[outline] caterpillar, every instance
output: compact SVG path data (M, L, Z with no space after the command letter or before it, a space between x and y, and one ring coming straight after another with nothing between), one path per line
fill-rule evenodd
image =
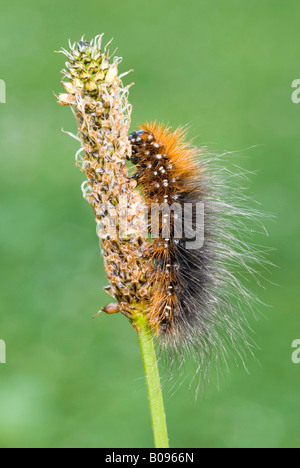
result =
M203 151L198 150L186 141L185 131L181 128L174 130L155 122L145 124L129 136L132 151L128 158L136 166L136 171L133 175L142 191L149 211L149 233L153 232L153 223L159 235L151 240L150 247L152 265L150 269L151 297L148 314L149 323L164 346L180 351L194 351L200 356L201 364L214 348L218 359L228 351L225 342L229 341L241 356L246 345L252 347L246 331L247 320L245 310L252 302L251 294L244 288L230 265L242 265L251 271L246 262L257 261L260 253L239 238L244 218L255 218L257 214L240 207L238 195L233 206L224 199L226 191L226 182L224 176L220 183L214 172L209 170L210 162ZM204 207L203 226L203 244L196 248L187 248L192 233L197 228L197 209L199 205ZM169 231L167 238L163 234L163 217L153 219L152 205L169 208L175 204L180 215L176 225L176 208L168 211ZM176 227L184 231L179 239L175 234ZM186 207L193 208L187 214Z

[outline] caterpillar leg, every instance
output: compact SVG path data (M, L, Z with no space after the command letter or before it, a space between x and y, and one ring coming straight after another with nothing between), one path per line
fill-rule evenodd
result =
M140 162L142 158L136 153L138 153L138 149L137 145L138 145L143 142L141 136L146 133L144 130L134 131L128 138L132 146L132 154L127 159L135 165L139 163Z

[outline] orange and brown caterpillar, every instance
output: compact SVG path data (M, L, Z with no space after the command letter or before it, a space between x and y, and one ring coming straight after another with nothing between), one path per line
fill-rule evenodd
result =
M132 153L129 159L136 167L136 171L132 177L136 179L141 187L149 212L149 233L153 232L153 224L158 224L159 237L151 239L150 254L152 265L149 270L151 288L151 297L148 315L149 323L162 343L176 350L195 351L202 361L211 351L219 348L220 352L216 351L218 360L227 349L223 342L229 341L234 348L239 349L238 342L242 342L242 348L249 343L245 330L246 320L244 314L245 305L251 302L250 295L241 284L229 264L246 264L245 259L256 260L250 253L249 246L240 241L239 235L242 222L238 216L249 216L249 212L227 202L223 198L226 188L225 178L219 185L214 173L211 177L205 155L195 148L185 142L185 132L181 129L173 131L163 125L151 123L142 125L139 130L131 134L129 138L132 146ZM185 229L185 206L193 206L189 221L191 225L190 230L194 230L196 225L196 208L199 203L204 205L204 243L197 249L186 248L191 236ZM167 239L163 234L163 217L154 221L151 211L152 204L170 207L175 204L181 208L183 234L181 238L175 237L176 217L176 209L169 212L170 231ZM220 195L218 186L222 186Z
M191 240L186 238L183 225L181 238L175 238L175 220L177 211L170 211L170 234L167 239L162 235L164 219L159 219L159 237L152 240L150 249L153 260L153 270L151 274L151 282L153 288L148 318L150 324L157 333L166 337L168 341L175 342L185 340L198 331L204 340L209 333L208 329L210 320L206 305L209 300L209 291L212 281L210 270L212 259L206 243L199 249L186 249L186 243ZM196 161L197 151L184 142L184 133L180 128L174 133L164 126L153 123L143 125L140 130L130 135L132 150L131 162L136 165L137 171L134 176L142 186L145 199L150 213L154 204L161 206L179 206L180 223L184 221L185 206L192 206L194 213L197 203L203 203L208 189L206 185L202 167ZM196 227L194 218L192 227ZM153 223L150 215L149 221Z

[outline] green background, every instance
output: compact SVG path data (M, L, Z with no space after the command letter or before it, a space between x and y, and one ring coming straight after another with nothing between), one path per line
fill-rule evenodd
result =
M125 82L136 81L130 97L134 109L132 127L145 120L156 119L175 125L188 124L197 144L207 144L214 152L234 151L231 161L257 174L252 179L251 191L256 194L264 210L275 214L277 220L266 223L270 238L256 241L274 249L269 259L279 267L273 269L263 290L251 286L270 307L262 307L265 318L252 322L260 351L248 363L249 373L233 364L218 386L208 385L196 402L194 392L179 381L164 389L171 447L300 447L299 391L300 387L300 365L291 363L292 341L300 337L299 314L299 234L300 106L291 102L291 82L300 76L299 33L300 2L288 0L198 0L104 1L54 0L50 1L1 1L0 28L0 76L7 84L7 104L0 104L0 201L1 303L0 336L7 344L7 364L0 364L0 447L152 447L152 437L141 361L136 335L123 316L101 316L97 321L90 318L109 300L102 288L106 284L96 236L93 212L81 196L80 185L84 177L74 165L74 154L79 144L61 132L61 128L76 132L75 122L69 109L58 106L53 93L59 93L64 56L53 53L85 33L88 39L103 31L107 40L114 36L119 55L125 58L121 70L134 68L135 73Z

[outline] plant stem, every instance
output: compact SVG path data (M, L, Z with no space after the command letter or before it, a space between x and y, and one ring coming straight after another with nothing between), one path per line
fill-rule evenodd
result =
M146 318L141 314L136 317L135 323L139 339L144 368L145 375L148 393L148 397L150 409L154 439L155 448L169 448L169 444L167 430L166 419L159 373L152 333L148 325Z

